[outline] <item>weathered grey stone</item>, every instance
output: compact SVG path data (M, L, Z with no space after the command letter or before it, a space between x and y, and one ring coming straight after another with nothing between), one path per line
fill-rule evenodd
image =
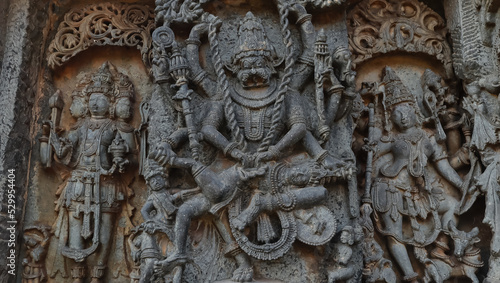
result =
M8 169L16 169L16 276L8 275L6 257L0 258L0 281L97 282L306 282L444 282L452 281L493 282L500 280L499 140L500 132L499 25L500 1L360 0L238 0L140 0L100 2L91 0L65 0L43 1L20 0L0 2L0 173L0 254L8 254Z

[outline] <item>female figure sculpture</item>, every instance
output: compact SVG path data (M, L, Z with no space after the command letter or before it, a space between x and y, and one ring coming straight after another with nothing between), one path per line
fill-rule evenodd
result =
M441 176L457 188L462 187L462 179L450 165L444 151L433 136L429 136L421 127L422 118L414 97L405 87L392 69L385 67L384 79L386 92L385 106L396 131L387 136L383 137L381 142L376 146L376 155L381 156L388 154L392 155L392 160L380 167L379 174L372 187L372 201L377 221L376 225L381 233L387 236L389 249L404 274L405 281L415 282L418 275L414 270L410 261L406 245L411 245L419 248L427 246L434 242L442 229L447 230L450 225L455 225L454 214L457 201L444 193L442 189L436 186L436 182L429 172L429 159L435 163L435 168ZM403 229L407 224L410 229Z

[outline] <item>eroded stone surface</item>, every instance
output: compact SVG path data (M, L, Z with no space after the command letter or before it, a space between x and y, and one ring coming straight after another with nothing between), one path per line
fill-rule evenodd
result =
M0 133L1 169L16 168L19 185L16 216L23 221L16 234L25 247L17 249L19 281L79 282L223 282L440 282L454 280L493 282L499 280L498 189L499 103L497 1L368 1L257 1L165 0L98 3L83 1L22 2L10 4L5 40L0 40L0 51L4 51L1 76L2 106ZM0 230L1 241L7 238L7 230ZM1 279L15 280L3 272Z

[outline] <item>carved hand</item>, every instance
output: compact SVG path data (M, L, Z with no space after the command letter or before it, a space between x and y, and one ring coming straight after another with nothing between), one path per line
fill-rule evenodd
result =
M171 159L169 158L176 154L172 151L171 145L166 142L162 142L152 153L149 158L151 158L158 162L160 165L164 166Z
M189 38L192 39L199 39L203 33L204 35L208 30L208 25L206 22L202 22L202 23L195 25L191 30Z
M299 18L301 16L307 14L307 10L300 4L298 3L294 3L289 9L290 13L293 14Z
M207 12L206 12L202 15L201 19L203 23L210 23L215 21L219 19L214 15Z
M53 143L56 153L59 158L61 158L65 157L69 153L72 148L72 143L66 138L58 138L59 142L57 143ZM59 144L59 148L55 148L57 144Z
M277 159L278 157L279 159L280 154L279 150L274 146L270 146L268 150L269 151L258 153L256 154L255 159L255 163L257 163L257 165L260 161L264 161L264 162Z
M321 162L321 166L322 164L326 169L333 170L344 167L347 167L348 165L347 163L337 158L332 157L331 155L327 155Z
M232 157L237 160L245 167L250 167L250 160L249 156L240 150L236 148L232 150L230 154L231 156Z
M380 91L379 88L379 84L376 82L362 82L361 90L360 91L360 95L364 97L367 96L375 97L382 93L381 89Z
M362 149L367 152L368 152L372 151L375 155L376 154L378 141L372 141L370 142L366 137L364 140L366 144L364 145L363 145Z

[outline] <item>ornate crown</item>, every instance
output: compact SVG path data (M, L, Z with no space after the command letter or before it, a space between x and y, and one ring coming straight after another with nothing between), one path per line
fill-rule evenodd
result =
M97 72L93 74L90 84L86 87L85 92L89 95L93 93L101 93L110 98L111 100L113 97L114 85L113 78L112 74L110 70L109 62L105 62L99 69Z
M87 98L87 93L84 91L86 88L91 82L91 77L87 74L85 74L82 79L80 79L76 86L71 95L72 97L76 97Z
M116 99L123 98L128 98L132 100L134 99L134 89L133 85L128 76L125 75L120 73L118 76L117 81L117 90L115 94Z
M265 33L264 28L260 20L255 17L252 12L248 12L242 22L240 22L240 26L238 30L238 46L233 56L233 63L238 61L242 58L252 56L264 56L270 58L272 57L270 45L267 38Z
M163 167L155 161L151 159L149 159L147 164L145 172L146 172L144 176L145 180L148 180L157 175L159 175L167 179L168 179L169 176L167 171L166 171L164 167Z
M395 105L401 103L406 102L415 103L415 98L409 91L396 74L390 67L386 66L383 73L383 82L385 85L385 104L388 109Z

